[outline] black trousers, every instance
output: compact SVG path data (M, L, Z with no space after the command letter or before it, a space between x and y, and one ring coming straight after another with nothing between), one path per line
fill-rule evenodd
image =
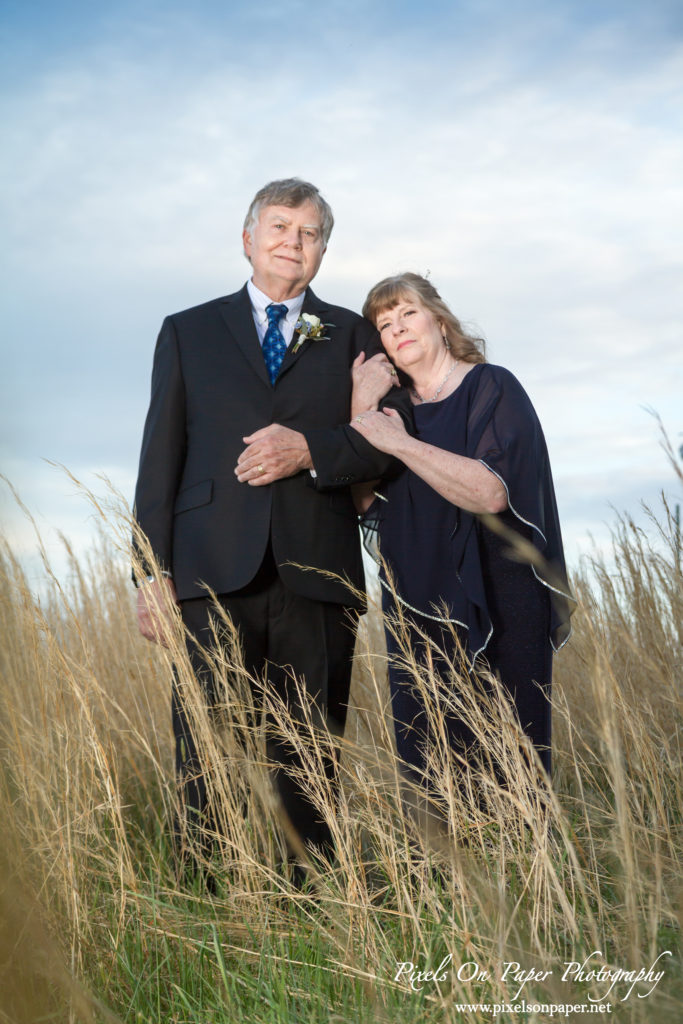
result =
M245 667L250 674L264 679L267 691L283 699L294 721L301 721L305 715L293 677L305 681L305 699L322 714L313 713L313 721L322 719L332 736L341 736L345 725L358 613L341 605L314 601L292 592L283 584L269 550L256 578L241 591L220 595L218 599L239 632ZM302 842L322 850L330 848L330 832L302 787L286 769L300 767L300 754L279 734L268 714L266 718L266 755L273 768L274 783L289 820ZM216 828L208 801L207 784L192 725L174 681L172 708L178 783L187 818L205 826L209 832ZM189 632L188 653L209 708L217 702L216 687L204 653L215 645L211 622L216 610L210 598L181 601L182 618ZM332 792L336 792L338 751L325 759L325 770ZM263 692L259 687L252 695L256 712L260 716Z

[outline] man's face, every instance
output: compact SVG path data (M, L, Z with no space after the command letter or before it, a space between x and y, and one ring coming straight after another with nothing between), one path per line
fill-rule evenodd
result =
M252 264L254 284L270 298L279 301L295 296L304 290L318 271L326 248L323 244L319 212L310 200L295 208L274 205L262 207L258 221L251 231L243 231L244 250Z

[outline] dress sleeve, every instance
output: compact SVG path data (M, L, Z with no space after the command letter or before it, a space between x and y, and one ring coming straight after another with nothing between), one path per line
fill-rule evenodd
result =
M553 596L553 642L556 649L568 639L571 595L567 579L558 514L546 442L535 410L527 394L514 376L501 367L489 366L472 401L468 416L467 454L489 469L504 484L510 510L517 519L531 528L532 542L541 558L532 567L535 574L550 590Z

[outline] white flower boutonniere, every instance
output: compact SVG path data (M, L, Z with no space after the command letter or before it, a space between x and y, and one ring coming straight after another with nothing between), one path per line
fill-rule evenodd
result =
M317 316L310 314L302 313L295 324L295 331L299 336L292 350L295 353L306 339L317 340L330 340L328 335L324 334L325 329L335 326L332 324L323 324Z

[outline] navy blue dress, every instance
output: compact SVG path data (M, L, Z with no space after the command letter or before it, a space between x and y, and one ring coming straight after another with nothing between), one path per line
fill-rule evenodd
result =
M559 649L569 636L570 602L558 516L546 444L538 418L524 389L507 369L489 364L476 364L453 393L443 400L414 407L417 437L428 444L480 461L501 480L507 491L509 508L495 519L531 544L534 562L509 559L510 542L486 527L482 518L448 502L412 471L405 469L396 479L386 482L365 518L365 533L377 531L381 556L391 576L410 629L413 650L426 652L423 633L448 652L454 648L453 629L462 643L470 668L485 661L500 677L515 704L521 725L536 746L548 771L550 767L550 692L553 649ZM400 649L387 629L390 685L399 757L423 772L428 731L424 709L410 673L401 666ZM453 747L470 747L474 738L463 721L449 715L448 730ZM385 612L394 610L384 568L380 570Z

